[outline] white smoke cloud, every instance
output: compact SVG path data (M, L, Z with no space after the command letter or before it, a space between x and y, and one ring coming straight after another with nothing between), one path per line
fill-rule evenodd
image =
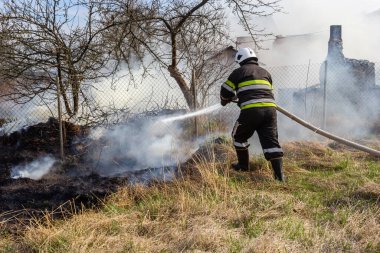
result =
M326 60L331 25L342 25L343 53L346 58L366 60L379 63L380 59L380 34L377 27L380 22L380 1L366 0L362 1L346 0L338 0L334 1L328 0L287 0L279 2L284 8L282 13L277 13L270 17L256 18L256 24L279 37L270 39L263 45L267 50L258 50L259 61L263 62L265 67L276 67L272 74L277 93L276 98L281 106L283 101L287 102L284 107L290 111L307 120L312 120L317 127L322 127L322 120L318 115L322 110L323 102L319 99L313 99L313 95L308 95L308 109L311 115L299 114L295 108L302 112L306 106L302 104L295 104L290 88L297 90L320 84L318 79L321 63ZM372 121L370 123L367 119L376 119L378 103L374 103L375 93L370 89L360 94L360 101L365 101L366 106L359 110L357 106L350 104L346 98L339 95L335 97L328 97L327 111L328 121L328 130L334 133L341 134L348 138L353 138L370 133ZM308 139L317 136L281 115L279 119L280 139ZM236 37L249 35L243 31L235 29ZM248 46L255 48L251 41L237 46ZM345 97L350 90L350 87L342 87ZM339 75L334 83L343 83L343 79ZM377 75L375 84L380 85L379 77ZM362 122L366 122L368 126L363 126ZM375 74L379 75L377 66ZM278 94L281 88L283 94ZM358 89L352 89L354 94ZM351 78L346 74L345 78Z
M175 166L179 163L188 159L195 147L195 144L181 138L183 131L180 126L180 122L163 123L159 117L136 120L125 125L120 125L110 129L98 129L92 134L92 138L97 139L99 138L107 143L99 152L99 156L97 161L92 161L97 165L95 171L102 176L109 176L120 175L124 173L156 168Z
M364 0L359 2L355 0L338 0L334 1L328 0L305 0L301 1L297 0L288 0L280 2L284 8L284 14L276 14L275 17L276 23L284 34L299 34L323 30L330 25L336 24L349 25L356 24L361 22L360 17L364 14L371 12L380 8L380 3L370 0Z
M260 61L268 66L285 66L303 64L308 64L309 60L313 63L325 61L327 53L327 44L329 37L329 29L330 25L342 25L343 31L343 42L345 56L349 58L364 59L372 61L380 61L380 57L376 52L380 52L380 33L377 32L380 19L380 1L368 0L361 1L351 0L337 0L333 1L329 0L284 0L279 3L283 8L283 12L275 14L271 16L259 17L253 17L253 23L257 25L257 29L265 29L265 33L272 33L277 36L284 36L285 39L275 41L285 43L283 46L273 45L275 37L262 38L265 40L262 45L266 50L258 50L251 39L246 39L246 43L238 43L238 47L248 46L257 50ZM231 36L238 38L250 35L238 25L236 17L227 9L229 20L231 24Z
M327 45L329 37L329 29L330 25L342 25L342 36L345 56L349 58L364 59L375 61L379 61L380 56L374 53L380 51L380 36L377 31L380 18L380 13L373 14L375 11L380 10L380 1L367 0L358 2L353 0L344 1L342 0L333 1L325 0L306 0L302 1L296 0L281 1L281 4L284 8L284 13L277 13L270 17L258 19L258 23L269 32L286 37L284 46L275 48L272 44L273 40L269 41L266 45L270 50L258 52L262 61L268 65L272 66L277 65L284 65L307 64L310 59L313 62L322 62L325 58L327 54Z
M49 172L56 161L53 157L49 156L45 156L37 159L27 164L17 166L12 169L11 174L11 178L15 179L20 178L29 178L34 180L38 180L40 179Z

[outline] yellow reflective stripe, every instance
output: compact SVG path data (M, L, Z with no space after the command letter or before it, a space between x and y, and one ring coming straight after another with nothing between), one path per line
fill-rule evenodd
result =
M236 89L235 84L229 80L228 80L224 83L226 84L234 90Z
M238 93L249 90L272 90L268 85L262 84L255 84L257 85L252 85L241 87L238 89Z
M268 85L272 90L272 86L270 82L266 80L250 80L248 81L242 82L238 84L238 88L240 88L246 86L260 84Z
M253 99L246 101L242 103L241 102L241 106L250 105L248 104L263 103L275 103L274 99L266 98L263 98L259 99Z
M241 107L241 110L250 108L259 107L276 107L276 104L274 103L263 102L259 102L257 103L256 103L245 105Z

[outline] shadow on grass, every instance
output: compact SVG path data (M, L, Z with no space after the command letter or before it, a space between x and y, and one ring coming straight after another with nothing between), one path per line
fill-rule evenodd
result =
M375 183L367 183L350 193L332 198L325 202L325 206L332 208L350 207L354 207L362 210L367 208L375 206L380 207L380 185Z

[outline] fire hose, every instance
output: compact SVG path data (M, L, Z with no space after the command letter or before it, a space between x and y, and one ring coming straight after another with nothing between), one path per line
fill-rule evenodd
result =
M380 151L367 147L351 141L345 139L338 136L332 134L326 131L320 129L314 126L303 120L292 114L283 108L277 105L276 109L283 114L288 117L292 120L309 129L318 134L343 144L351 147L368 153L375 156L380 157Z
M380 151L376 150L360 144L356 143L335 135L323 130L316 127L296 116L289 112L283 108L277 105L276 109L283 114L292 120L309 129L318 134L335 141L356 149L370 154L377 157L380 157ZM236 103L239 101L235 100L235 99L230 102Z

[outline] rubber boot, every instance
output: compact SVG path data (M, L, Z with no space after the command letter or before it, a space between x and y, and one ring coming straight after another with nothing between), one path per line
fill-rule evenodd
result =
M236 170L243 171L248 171L249 169L249 153L248 149L239 149L235 148L238 160L238 163L232 164L232 168Z
M284 182L285 180L283 172L283 167L282 158L280 158L276 159L270 160L274 173L274 178L279 181Z

